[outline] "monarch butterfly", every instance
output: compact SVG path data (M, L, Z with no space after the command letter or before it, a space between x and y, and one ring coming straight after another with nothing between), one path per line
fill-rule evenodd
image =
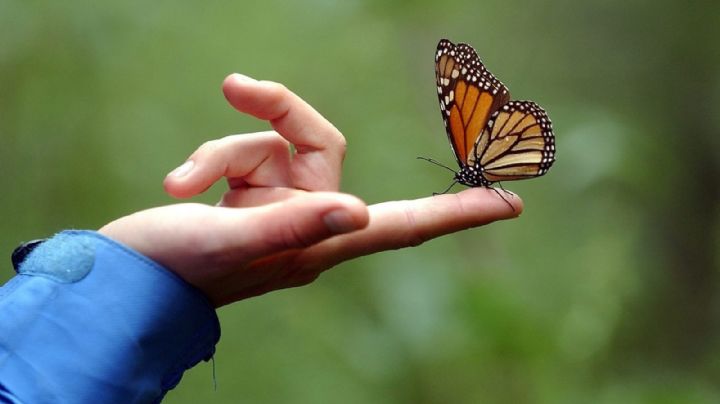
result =
M451 147L460 168L456 171L444 166L455 173L454 181L445 192L457 183L472 187L488 187L495 182L531 178L545 175L555 160L555 145L551 122L543 109L531 101L511 101L507 87L490 73L482 63L475 50L470 45L463 43L455 44L443 38L438 44L435 56L435 66L437 89L441 113ZM432 163L443 165L433 160L424 158Z

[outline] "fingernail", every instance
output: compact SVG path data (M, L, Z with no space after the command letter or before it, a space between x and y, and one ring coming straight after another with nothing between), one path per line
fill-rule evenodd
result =
M242 82L255 82L258 81L248 76L238 73L234 73L233 75L236 80Z
M182 177L186 175L193 169L194 165L195 164L193 160L188 160L180 166L176 168L167 175L169 176L178 177Z
M330 231L336 234L340 234L350 232L356 230L357 226L348 211L344 210L335 210L326 214L323 218L324 222Z

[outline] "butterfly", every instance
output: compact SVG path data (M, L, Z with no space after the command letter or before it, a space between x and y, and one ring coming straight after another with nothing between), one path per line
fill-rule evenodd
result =
M451 147L461 170L455 171L431 159L423 158L455 172L454 181L445 192L457 183L472 187L489 187L495 182L531 178L545 175L555 160L555 144L551 121L544 110L533 101L511 101L508 88L488 71L473 48L465 43L454 44L445 38L438 43L435 59L436 82L441 113Z

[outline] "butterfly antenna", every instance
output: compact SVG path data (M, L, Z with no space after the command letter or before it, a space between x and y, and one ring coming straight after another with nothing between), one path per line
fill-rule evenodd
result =
M514 213L515 210L512 204L495 188L491 187L488 187L497 193L511 208ZM504 189L500 183L498 181L498 185L502 191L511 197L515 196L514 195L514 194Z
M424 157L420 156L418 156L417 159L419 159L424 160L436 165L444 168L454 173L455 174L457 174L457 172L449 167L431 158Z
M444 168L453 173L457 176L457 171L456 171L437 161L431 158L423 157L418 155L417 159L419 159L427 161L431 163L440 167ZM455 180L442 192L441 193L435 192L431 195L435 196L445 194L459 181Z

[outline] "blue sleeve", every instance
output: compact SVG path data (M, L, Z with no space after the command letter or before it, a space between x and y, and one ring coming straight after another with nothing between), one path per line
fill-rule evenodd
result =
M21 403L152 403L161 401L167 391L177 385L186 369L212 357L220 335L219 323L213 308L203 294L155 262L95 232L87 231L65 231L37 245L16 268L18 274L0 289L0 402Z

